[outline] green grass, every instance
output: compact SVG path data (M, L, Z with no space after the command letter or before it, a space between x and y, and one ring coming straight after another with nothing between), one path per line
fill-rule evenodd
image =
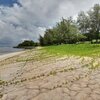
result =
M51 46L47 46L42 49L47 50L45 51L49 54L61 56L67 55L71 55L84 56L89 56L96 57L100 56L100 44L62 44L64 45Z

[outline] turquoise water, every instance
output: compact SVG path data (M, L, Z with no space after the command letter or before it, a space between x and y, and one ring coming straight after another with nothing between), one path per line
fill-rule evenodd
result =
M10 47L0 47L0 55L11 53L15 52L22 51L22 49L18 49Z

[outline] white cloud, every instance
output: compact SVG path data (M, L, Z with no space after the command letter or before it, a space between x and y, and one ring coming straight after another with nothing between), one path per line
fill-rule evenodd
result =
M46 28L51 27L56 24L56 23L61 17L65 17L65 18L69 16L76 16L79 11L84 10L86 11L87 10L91 7L96 3L100 3L100 0L86 0L82 1L78 0L38 0L19 0L19 3L23 6L20 6L17 4L16 3L11 7L0 6L0 43L5 44L15 45L16 44L21 41L25 39L32 39L36 41L38 40L39 34L43 35Z

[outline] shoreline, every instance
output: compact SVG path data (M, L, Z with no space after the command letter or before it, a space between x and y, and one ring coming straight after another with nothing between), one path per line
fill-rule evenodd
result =
M4 60L11 57L24 53L26 50L22 50L24 51L20 51L9 53L0 55L0 61Z

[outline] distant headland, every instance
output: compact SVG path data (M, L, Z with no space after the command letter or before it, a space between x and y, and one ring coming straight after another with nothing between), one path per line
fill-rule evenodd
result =
M13 48L21 48L28 49L32 49L37 46L39 46L39 43L37 42L35 42L31 40L27 40L23 41L22 43L20 43L16 46Z

